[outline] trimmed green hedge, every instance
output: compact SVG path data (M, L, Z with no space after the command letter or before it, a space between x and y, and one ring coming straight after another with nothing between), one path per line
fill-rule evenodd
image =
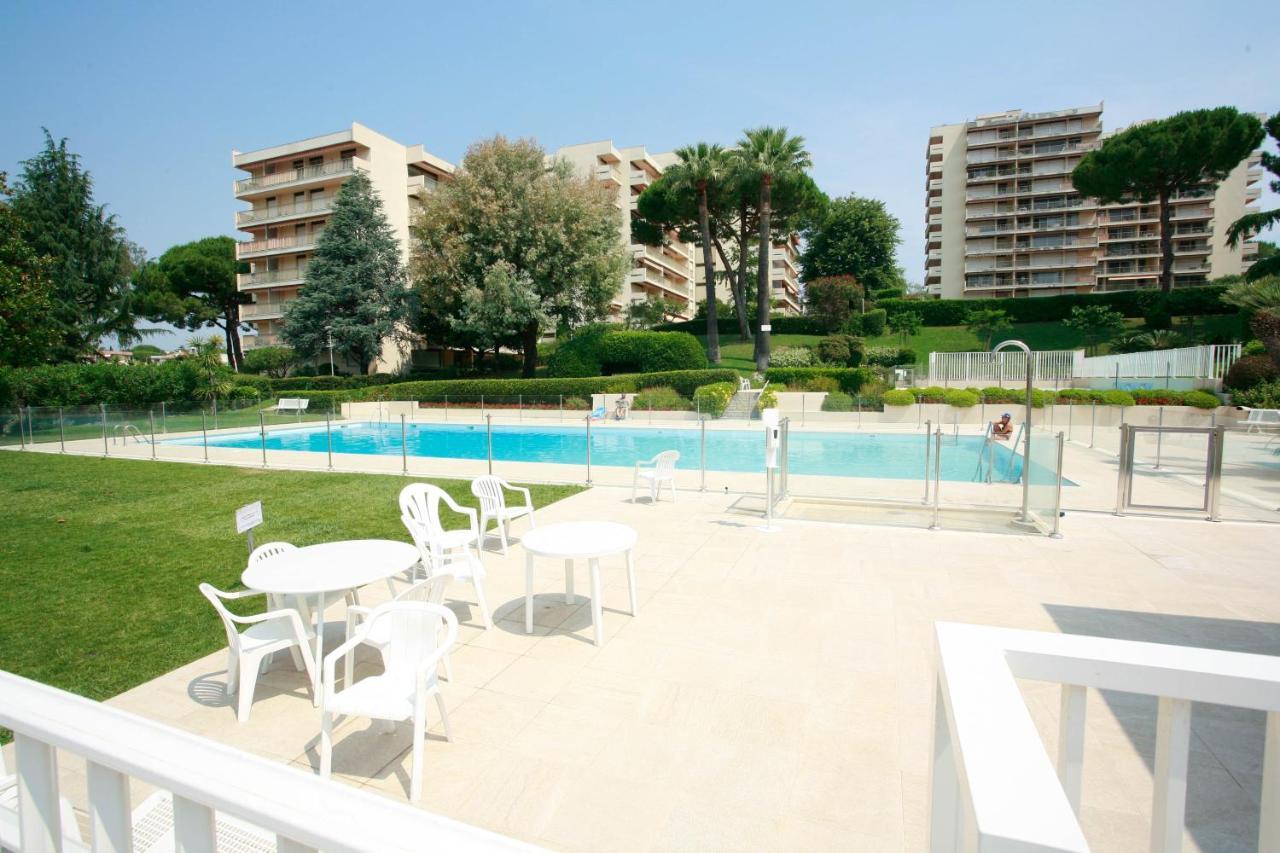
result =
M927 300L923 299L886 299L877 303L877 307L886 310L889 315L912 311L919 313L925 326L942 326L965 325L970 312L983 309L1004 310L1013 323L1049 322L1067 319L1075 306L1104 305L1129 317L1144 317L1158 308L1174 316L1221 314L1235 313L1238 309L1221 301L1221 296L1226 288L1222 285L1205 285L1175 290L1165 296L1156 291L1144 290L1097 294L1069 294L1047 297ZM863 333L870 337L864 317Z
M737 381L738 373L730 369L707 369L588 377L531 379L466 379L410 382L365 389L361 392L347 392L351 400L394 400L440 398L444 396L502 396L551 397L560 395L586 397L595 393L631 393L653 387L669 387L686 397L691 396L697 387L714 382Z
M142 406L168 401L198 399L201 380L198 369L190 360L177 359L159 364L126 364L110 362L51 365L28 368L0 368L0 406L80 406L104 403L109 405Z
M697 388L692 396L698 412L720 418L728 404L738 390L738 384L730 381L707 384Z
M547 364L548 375L555 377L593 377L618 372L656 372L706 369L708 365L705 352L698 340L688 333L621 330L606 325L596 324L580 329L557 345Z
M788 386L799 385L819 377L828 377L837 381L841 390L856 394L863 385L875 380L876 376L874 372L866 368L836 368L828 367L782 368L769 367L765 373L766 381Z
M907 406L916 403L915 397L910 390L904 389L892 389L884 392L882 396L882 401L885 406Z
M770 315L771 334L784 334L825 335L828 331L823 324L815 318L804 316ZM706 319L696 319L694 320L662 324L654 327L655 331L684 332L700 335L706 334ZM717 327L721 335L737 335L738 327L736 317L718 317ZM757 326L753 321L750 325L754 334Z

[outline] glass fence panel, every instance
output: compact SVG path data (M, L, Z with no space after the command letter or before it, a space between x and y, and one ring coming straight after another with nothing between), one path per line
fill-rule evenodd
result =
M1057 533L1059 528L1060 468L1065 433L1053 430L1057 424L1050 421L1053 425L1046 428L1033 430L1029 449L1025 454L1022 475L1025 481L1028 520L1032 521L1045 533ZM1065 407L1048 407L1054 410Z
M1246 426L1223 431L1220 510L1223 518L1273 522L1280 522L1280 429L1250 431Z

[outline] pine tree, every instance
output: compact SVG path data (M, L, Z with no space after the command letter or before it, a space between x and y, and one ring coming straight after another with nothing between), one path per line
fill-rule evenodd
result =
M400 338L400 321L404 318L407 304L406 278L399 245L383 211L382 203L367 175L359 171L344 183L335 199L329 222L319 239L297 299L289 306L284 319L283 339L303 357L318 357L327 349L330 333L334 352L359 365L362 370L371 370L379 357L384 340Z

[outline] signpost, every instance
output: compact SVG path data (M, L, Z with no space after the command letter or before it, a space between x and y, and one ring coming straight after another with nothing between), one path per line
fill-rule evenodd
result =
M253 528L263 523L263 510L261 501L255 501L236 510L235 514L236 530L237 534L243 533L247 534L247 542L248 550L251 554L254 548Z

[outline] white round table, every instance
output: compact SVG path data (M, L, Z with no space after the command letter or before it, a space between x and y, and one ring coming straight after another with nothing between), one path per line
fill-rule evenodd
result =
M408 571L420 558L417 548L411 544L388 540L349 540L307 546L275 555L247 567L240 578L245 587L271 594L314 597L316 618L314 658L316 664L313 696L318 704L323 656L323 602L326 594L354 589Z
M632 551L638 538L634 528L614 522L584 521L560 523L540 526L526 533L520 541L526 552L526 594L525 599L526 633L533 632L533 582L535 557L550 557L564 560L566 583L565 602L572 604L575 600L573 585L573 565L575 560L584 559L588 561L591 578L591 605L594 641L597 646L603 643L602 607L599 562L601 557L622 554L626 556L631 615L637 615L636 584Z

